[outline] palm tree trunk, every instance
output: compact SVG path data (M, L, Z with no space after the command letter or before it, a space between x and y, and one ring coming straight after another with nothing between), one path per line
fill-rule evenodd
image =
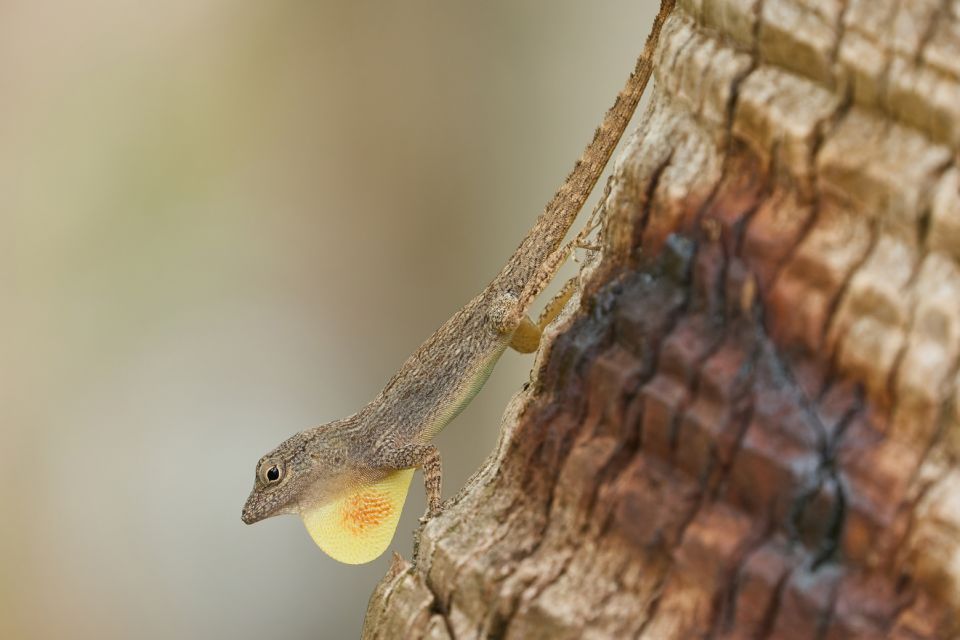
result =
M398 558L370 600L364 632L367 638L886 638L956 638L960 595L960 378L960 4L955 0L680 0L660 39L651 104L618 163L605 205L601 258L582 274L582 296L552 332L538 360L536 381L507 408L498 449L445 513L423 528L415 564ZM638 50L646 27L638 25Z

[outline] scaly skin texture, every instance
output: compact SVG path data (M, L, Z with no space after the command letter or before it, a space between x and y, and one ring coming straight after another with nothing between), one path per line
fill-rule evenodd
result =
M570 252L562 241L602 172L633 113L650 76L653 54L663 22L673 9L674 0L662 0L661 9L634 70L575 167L500 273L483 291L441 326L402 366L377 397L353 416L298 433L259 460L253 489L243 509L243 521L249 524L280 513L300 513L320 545L329 551L320 538L330 535L325 526L322 535L310 527L320 509L336 501L343 501L344 509L360 509L364 488L383 481L402 469L422 468L431 516L440 512L440 453L428 442L459 413L481 388L499 358L518 332L517 349L531 351L529 328L534 325L524 321L530 304L545 287ZM348 563L371 560L381 553L382 532L378 532L376 547L367 554L350 552ZM344 524L344 535L355 535L355 529ZM344 511L342 519L348 524L354 516ZM399 497L400 508L407 491L404 487ZM517 329L523 325L522 340Z

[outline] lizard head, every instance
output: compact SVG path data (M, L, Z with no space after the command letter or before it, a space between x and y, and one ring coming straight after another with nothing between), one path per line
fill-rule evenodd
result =
M245 524L252 524L273 516L290 513L300 513L303 508L333 499L344 485L349 473L345 463L347 458L342 436L338 432L337 423L331 423L301 432L289 438L261 458L256 465L254 486L243 508L242 519Z
M350 445L351 439L341 427L356 425L355 417L302 432L285 441L258 461L255 473L254 487L243 508L242 519L248 525L279 514L298 514L315 543L337 561L353 564L365 563L377 558L386 550L395 532L413 473L413 469L387 470L365 467L357 461L359 455Z

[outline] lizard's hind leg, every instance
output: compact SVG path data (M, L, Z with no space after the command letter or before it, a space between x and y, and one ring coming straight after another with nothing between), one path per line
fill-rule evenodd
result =
M538 349L541 335L541 329L525 314L519 325L512 335L509 347L522 354L533 353Z
M538 320L537 325L541 332L556 318L576 291L578 286L578 276L573 276L565 283L561 289L550 301L545 307Z
M519 325L512 335L510 347L520 353L532 353L538 349L541 335L545 329L559 314L576 290L577 286L577 277L575 276L566 282L558 294L547 304L536 323L531 320L528 316L524 316Z

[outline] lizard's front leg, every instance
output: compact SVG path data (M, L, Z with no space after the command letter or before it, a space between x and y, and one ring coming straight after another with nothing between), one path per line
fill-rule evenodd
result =
M436 446L429 444L408 444L392 450L383 462L388 468L397 469L421 468L423 475L428 504L427 517L436 517L442 510L441 481L441 459L439 451Z

